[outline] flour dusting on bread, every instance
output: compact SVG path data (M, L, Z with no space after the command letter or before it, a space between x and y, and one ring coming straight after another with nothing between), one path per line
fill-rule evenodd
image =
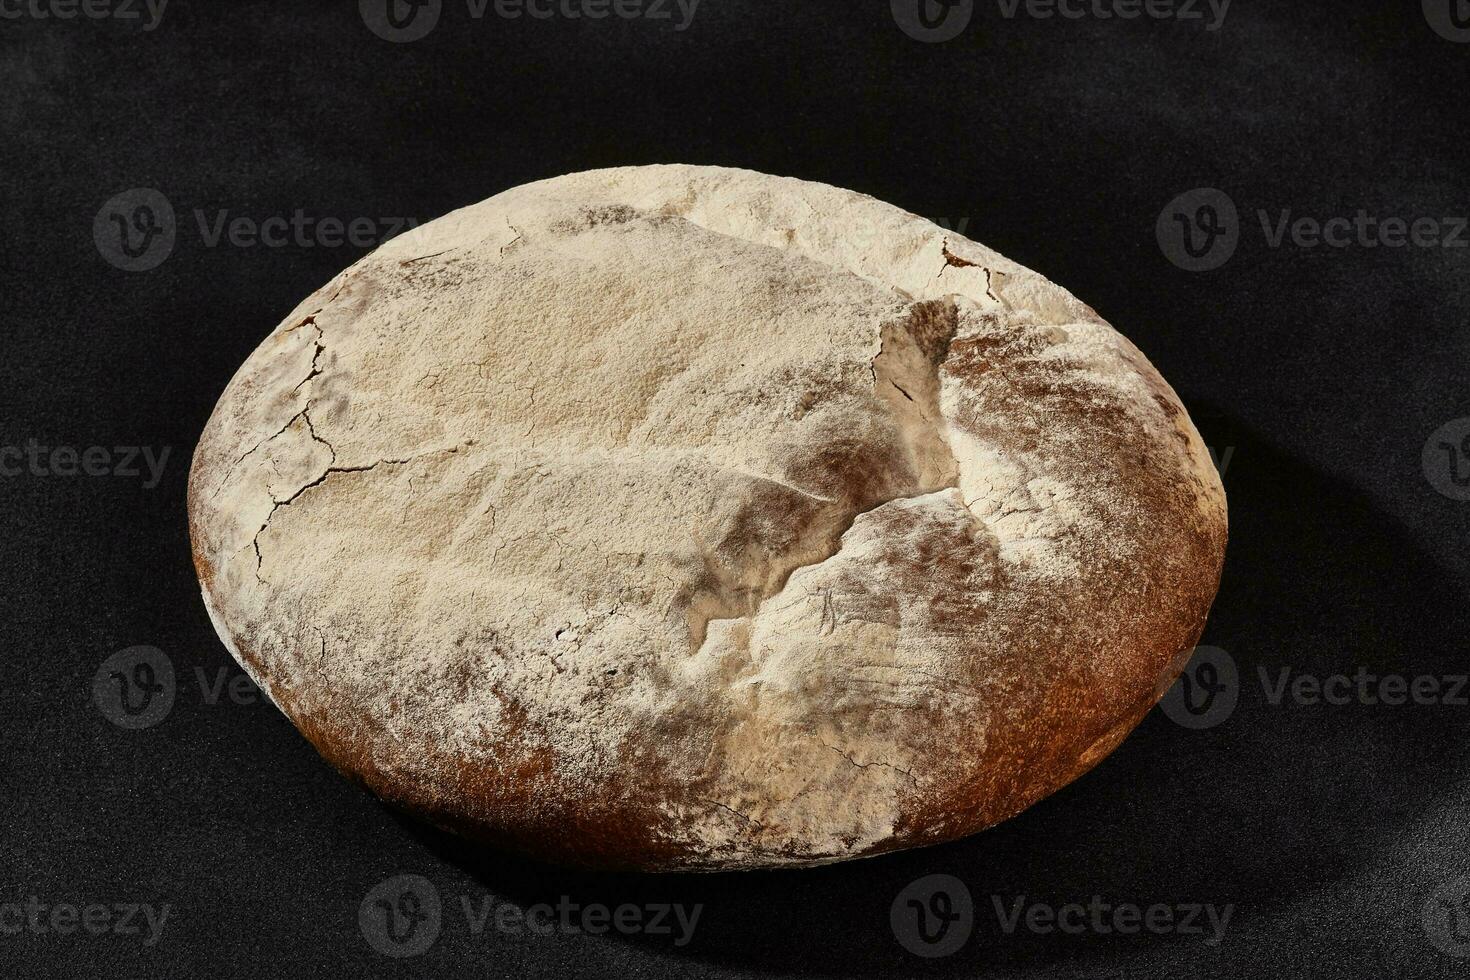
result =
M1094 765L1156 700L1158 673L1196 642L1217 583L1226 535L1224 495L1208 454L1174 393L1136 348L1061 287L973 242L869 197L823 185L722 168L662 166L587 172L520 187L406 233L344 272L294 311L243 366L223 396L197 450L190 482L191 527L206 603L231 652L334 765L442 826L561 861L602 867L703 869L816 864L959 837L1012 815Z

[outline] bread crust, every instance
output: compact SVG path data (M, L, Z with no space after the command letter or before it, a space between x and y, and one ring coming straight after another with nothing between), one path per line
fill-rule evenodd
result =
M814 865L960 838L1013 816L1101 762L1155 704L1198 641L1219 581L1227 534L1225 496L1207 451L1174 392L1134 346L1068 292L976 243L869 197L823 185L722 168L665 166L586 172L520 187L406 233L347 270L292 312L233 378L202 435L188 482L191 538L205 604L231 654L332 765L388 802L454 832L560 863L593 868L688 870Z

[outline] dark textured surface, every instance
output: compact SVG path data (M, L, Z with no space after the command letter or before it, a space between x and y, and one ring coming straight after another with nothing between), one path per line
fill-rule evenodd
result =
M1270 247L1257 214L1450 218L1470 213L1465 106L1470 46L1437 36L1417 3L1235 2L1219 31L1195 22L1004 18L990 1L955 40L929 44L906 37L885 2L805 4L704 0L686 31L672 21L472 18L454 1L425 40L397 45L373 36L353 3L175 3L154 30L112 19L0 19L0 312L8 355L0 361L0 445L173 447L157 488L126 476L5 475L0 783L0 973L9 976L784 976L1463 977L1448 914L1430 896L1470 872L1469 705L1273 702L1258 673L1464 675L1470 504L1435 491L1421 460L1431 433L1470 412L1470 247ZM1224 584L1206 638L1240 667L1239 707L1217 726L1191 731L1158 711L1095 772L1005 826L958 844L817 871L704 877L581 876L465 849L394 815L327 769L273 707L210 699L209 683L235 673L200 604L188 553L182 494L192 444L230 375L281 316L365 248L207 244L218 215L428 219L527 180L599 166L668 161L729 164L853 187L955 227L1071 288L1138 343L1179 391L1226 467L1233 533ZM702 903L691 942L658 935L474 934L460 899L528 905ZM992 896L1001 902L1234 905L1222 942L1193 935L1003 932ZM1241 245L1224 268L1192 274L1168 262L1154 232L1168 201L1201 185L1226 191L1241 213ZM912 880L953 874L975 898L975 936L950 956L924 960L905 950L890 925L890 904ZM178 215L177 245L157 269L128 273L105 261L92 229L104 201L139 186L160 190ZM93 675L113 653L140 643L162 649L177 671L173 709L153 727L130 731L111 723L92 696ZM381 880L423 874L443 898L442 934L420 957L380 956L359 928L359 906ZM23 920L29 897L47 906L140 903L170 910L160 937L42 931Z

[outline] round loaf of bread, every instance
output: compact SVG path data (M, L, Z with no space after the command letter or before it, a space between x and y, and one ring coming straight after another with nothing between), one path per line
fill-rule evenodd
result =
M1137 349L1067 291L972 241L860 193L733 169L655 165L582 173L519 187L401 235L337 277L285 318L228 384L196 451L188 489L192 544L205 602L222 639L246 671L331 764L392 804L472 838L575 866L659 870L813 865L955 839L1009 818L1098 764L1156 703L1196 645L1219 580L1226 538L1225 496L1207 451L1176 395Z

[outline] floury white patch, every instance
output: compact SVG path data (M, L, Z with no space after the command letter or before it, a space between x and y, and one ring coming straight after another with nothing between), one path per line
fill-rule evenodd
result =
M142 30L149 33L158 27L170 0L0 0L0 19L9 20L31 19L36 20L115 20L129 22L142 20Z
M1133 20L1144 18L1155 20L1177 20L1181 22L1202 22L1206 31L1215 32L1223 26L1233 0L997 0L1001 16L1010 21L1022 15L1032 19L1058 18L1072 20L1092 19L1101 20Z
M172 908L167 902L158 907L145 903L98 903L81 906L68 903L45 904L32 894L24 902L0 903L0 936L13 936L25 933L36 935L72 935L140 937L145 948L158 944Z

